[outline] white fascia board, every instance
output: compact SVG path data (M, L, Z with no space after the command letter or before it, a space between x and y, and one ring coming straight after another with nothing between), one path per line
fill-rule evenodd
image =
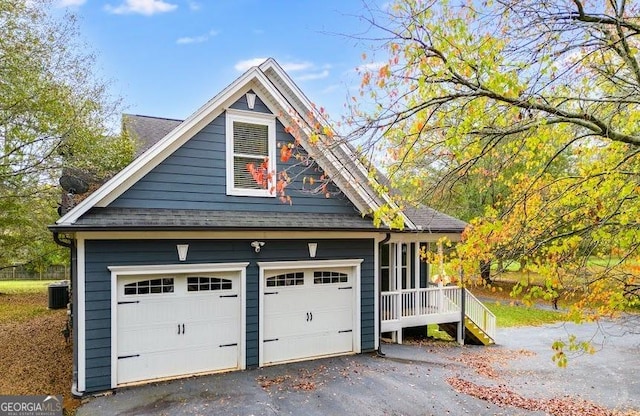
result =
M349 196L349 183L358 196L367 206L362 206L359 202L358 198L352 197L349 198L364 215L369 210L375 210L377 206L370 195L366 191L361 183L358 183L353 176L350 177L345 175L346 171L339 160L333 155L329 149L317 148L323 154L319 155L314 151L314 146L302 139L302 145L323 169L331 174L332 178L341 189ZM283 94L264 73L263 85L276 102L283 110L283 114L295 114L299 116L302 121L304 118L304 110L302 113L293 107ZM307 137L311 137L312 131L305 120L305 125L297 125ZM287 117L281 117L280 121L287 127L291 126ZM332 168L332 170L322 164L322 159L326 159ZM309 102L303 94L299 99ZM296 87L293 91L299 91ZM312 106L309 111L313 111Z
M321 115L302 91L298 87L289 76L279 65L273 58L269 58L259 66L265 75L270 68L277 74L286 87L295 93L306 108L301 109L296 109L296 112L302 116L309 114L318 120L323 120ZM353 186L356 191L367 204L369 209L375 210L380 207L369 193L369 191L375 192L370 187L366 187L357 181L353 174L349 174L350 178L343 176ZM400 213L407 228L413 230L417 229L416 225L402 212ZM354 163L363 175L368 178L368 173L364 166L354 157ZM351 150L343 142L338 145L346 157L352 154ZM385 193L380 196L393 208L400 209L397 205L391 201L390 197ZM342 163L331 155L335 160L329 162L335 165ZM337 166L338 172L342 170ZM275 84L271 82L276 89ZM359 190L355 187L362 188Z
M223 104L235 95L253 79L259 72L255 66L246 72L185 120L158 142L80 203L56 222L56 224L72 224L85 213L94 206L106 206L131 186L139 179L160 163L213 119L225 110Z

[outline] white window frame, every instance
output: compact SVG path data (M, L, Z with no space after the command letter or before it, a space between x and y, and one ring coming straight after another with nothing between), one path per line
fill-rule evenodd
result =
M240 196L268 197L276 197L276 192L271 192L271 188L276 186L275 176L276 174L276 150L275 115L271 114L251 112L240 110L226 109L226 191L227 195ZM266 125L268 130L268 166L269 172L273 174L272 180L269 181L266 189L254 189L240 188L235 186L234 177L234 122L238 122L262 125ZM255 165L262 163L260 162Z

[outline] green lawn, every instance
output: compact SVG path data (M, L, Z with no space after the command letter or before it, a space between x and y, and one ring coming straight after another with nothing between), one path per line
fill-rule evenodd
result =
M7 322L23 322L35 317L48 313L48 302L47 298L48 286L53 281L26 280L21 281L0 281L0 323Z
M508 305L494 302L485 302L485 305L496 317L498 327L534 326L542 325L562 321L564 317L564 313L529 307Z
M34 293L46 293L48 289L48 285L55 281L41 280L18 280L16 281L0 281L0 293L9 294Z

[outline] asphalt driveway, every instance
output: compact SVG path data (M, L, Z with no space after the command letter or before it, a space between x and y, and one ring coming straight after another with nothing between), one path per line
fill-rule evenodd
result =
M625 329L613 324L600 327L590 324L581 326L563 325L498 330L498 346L482 347L435 343L415 343L411 345L383 344L384 359L373 354L338 357L245 371L199 377L122 389L115 394L93 398L78 410L78 415L330 415L484 415L609 414L607 409L625 410L622 414L640 410L640 334L619 336ZM590 338L602 350L594 355L572 357L568 368L560 369L551 361L551 342L568 333Z

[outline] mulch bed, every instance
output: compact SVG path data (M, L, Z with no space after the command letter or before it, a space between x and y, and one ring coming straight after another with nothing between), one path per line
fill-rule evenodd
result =
M66 343L62 332L67 316L66 309L47 311L27 318L0 322L0 395L62 395L64 399L63 405L66 413L72 413L81 402L71 397L72 372L72 344ZM47 293L41 294L0 295L0 302L11 307L19 308L31 305L38 307L47 306Z

